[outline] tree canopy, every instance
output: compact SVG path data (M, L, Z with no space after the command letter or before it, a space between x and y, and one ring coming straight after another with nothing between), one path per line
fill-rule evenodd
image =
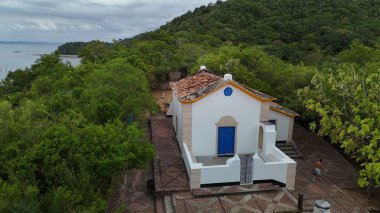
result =
M174 19L156 31L145 33L124 41L131 44L136 40L156 40L158 35L169 34L176 43L195 43L205 46L217 47L229 42L234 44L261 45L265 51L283 60L293 63L303 63L311 65L319 64L332 57L343 50L347 49L354 39L358 39L367 46L372 46L380 41L380 23L379 19L380 3L376 1L348 1L344 0L328 1L304 0L300 1L236 0L229 0L224 2L218 1L214 4L200 7Z
M112 176L124 170L139 167L143 169L153 154L153 148L147 141L143 127L146 113L155 111L156 107L150 93L148 81L143 71L120 58L115 58L101 64L91 62L85 63L76 69L67 64L63 64L56 55L47 55L38 60L30 69L11 72L0 86L0 206L0 212L104 212L106 205L106 197ZM133 118L132 122L127 122L127 118Z
M380 78L379 49L371 48L365 46L359 43L354 42L349 50L342 52L339 56L345 63L338 66L328 72L315 74L310 86L300 91L300 95L306 95L305 105L308 109L316 112L320 117L319 121L311 123L311 129L316 130L320 136L329 136L332 143L339 144L345 153L360 163L361 167L358 183L361 187L368 187L370 194L375 188L380 187Z

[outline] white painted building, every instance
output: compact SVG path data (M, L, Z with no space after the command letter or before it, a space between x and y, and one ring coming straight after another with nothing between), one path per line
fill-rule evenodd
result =
M275 145L276 141L291 141L294 119L298 114L273 102L275 98L247 87L233 80L231 74L226 74L223 78L210 73L202 66L201 70L194 74L171 84L173 91L173 99L168 114L173 116L173 125L186 167L190 181L191 189L211 185L220 185L243 184L269 181L285 186L289 189L294 189L296 162L279 150Z

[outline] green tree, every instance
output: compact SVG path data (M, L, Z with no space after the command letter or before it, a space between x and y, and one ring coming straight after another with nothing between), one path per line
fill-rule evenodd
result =
M316 74L312 81L311 90L305 88L300 94L308 95L309 99L305 102L305 106L310 110L317 112L320 117L318 128L318 135L323 136L330 136L332 143L339 144L346 154L347 154L361 164L360 177L357 184L362 187L367 187L369 194L371 194L375 188L380 187L380 92L380 73L374 73L367 74L364 68L353 69L353 66L345 64L330 74ZM317 126L315 122L310 124L311 130L316 130Z
M20 70L16 75L10 74L7 81L0 85L0 91L5 91L0 98L0 212L105 212L107 195L112 177L122 171L134 168L145 168L149 159L153 156L153 146L148 142L141 124L145 121L147 113L154 111L156 107L154 100L150 94L149 83L144 72L130 64L131 58L126 57L126 48L114 45L111 53L95 63L89 61L75 68L61 62L55 54L42 57L28 70ZM135 122L128 124L124 122L132 114Z
M104 42L98 41L100 40L96 40L88 43L83 47L79 49L79 51L78 55L81 59L81 63L86 63L90 62L95 63L100 63L102 62L109 56L111 49L110 45Z
M338 59L345 63L353 63L362 66L368 65L376 62L380 61L380 44L374 45L376 46L372 48L364 45L359 41L358 40L354 40L350 46L350 49L344 51L337 55Z

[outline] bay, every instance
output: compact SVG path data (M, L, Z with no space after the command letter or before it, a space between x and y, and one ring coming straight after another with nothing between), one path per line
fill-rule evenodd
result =
M23 69L30 66L35 63L36 60L40 58L40 56L45 54L49 54L55 51L61 43L44 43L22 42L0 42L0 80L5 78L8 72L13 71L17 69ZM63 62L70 62L74 66L80 65L80 58L73 56L62 55L61 58Z

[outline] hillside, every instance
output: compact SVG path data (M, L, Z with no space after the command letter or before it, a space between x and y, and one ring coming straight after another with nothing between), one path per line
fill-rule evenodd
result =
M159 32L171 35L175 44L188 42L208 45L214 47L230 42L234 44L261 45L269 53L287 61L294 63L303 62L307 64L315 64L321 61L323 57L332 56L346 49L354 39L358 39L366 45L371 46L380 41L380 1L349 1L345 0L329 1L306 0L300 1L277 1L259 0L255 1L247 0L229 0L225 2L219 1L213 5L203 6L174 19L163 26L158 30L149 33L145 33L124 41L130 43L134 40L149 40L160 39L153 35Z

